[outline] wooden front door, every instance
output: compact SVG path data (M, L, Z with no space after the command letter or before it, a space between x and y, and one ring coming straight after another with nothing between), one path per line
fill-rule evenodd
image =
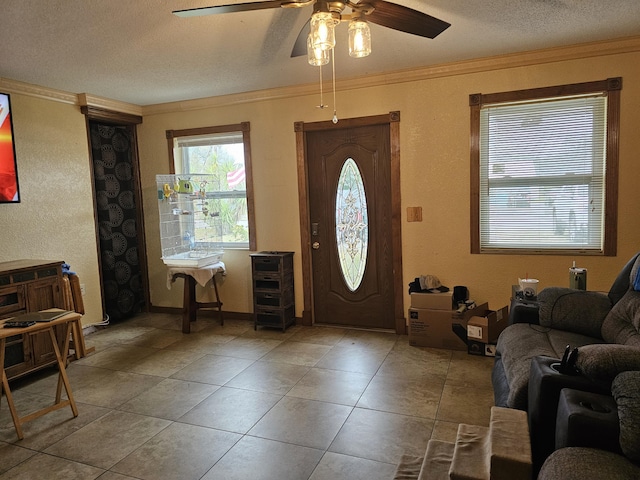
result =
M308 237L311 272L313 315L314 323L385 329L397 329L397 274L399 256L397 250L399 243L399 225L394 224L394 203L390 132L388 117L386 123L355 125L342 121L339 125L305 132L305 153L307 173L308 205Z

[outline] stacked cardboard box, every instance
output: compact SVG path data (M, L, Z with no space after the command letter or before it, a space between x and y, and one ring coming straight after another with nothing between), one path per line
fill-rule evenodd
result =
M498 337L508 323L508 305L498 310L486 310L482 312L478 312L470 318L467 324L467 339L468 353L473 355L490 356L495 356L495 348Z
M473 315L480 314L487 310L488 304L484 304L460 314L454 309L452 292L444 293L411 293L411 306L409 310L409 345L460 350L468 350L465 340L455 333L454 329L459 329L466 333L467 323Z

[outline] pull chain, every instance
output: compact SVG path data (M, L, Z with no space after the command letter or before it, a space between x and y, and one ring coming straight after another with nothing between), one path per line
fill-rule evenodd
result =
M332 49L332 64L333 94L334 114L332 120L333 123L336 124L338 123L337 111L336 106L336 89L335 66L335 49Z
M317 108L323 109L329 106L325 105L323 101L323 90L322 71L322 65L319 66L320 96L320 105L317 106Z

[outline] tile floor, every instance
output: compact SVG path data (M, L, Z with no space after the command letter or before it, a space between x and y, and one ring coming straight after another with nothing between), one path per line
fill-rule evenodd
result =
M69 365L68 373L80 414L74 419L68 407L24 424L25 439L17 441L4 397L0 407L0 479L100 479L105 480L150 479L210 480L214 479L323 480L392 479L401 454L423 455L429 438L453 441L458 423L487 425L493 400L490 378L492 359L470 356L463 352L411 347L407 337L386 333L334 328L292 326L285 332L263 329L254 330L251 323L227 318L223 327L203 312L189 335L181 334L179 315L143 314L125 322L114 324L86 337L87 346L96 348L94 353ZM57 377L55 369L13 383L14 399L21 416L53 401Z

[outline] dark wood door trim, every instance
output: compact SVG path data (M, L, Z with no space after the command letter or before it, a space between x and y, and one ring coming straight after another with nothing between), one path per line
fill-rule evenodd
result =
M306 159L306 139L305 132L323 130L338 129L372 125L388 124L390 128L391 195L392 213L392 228L394 304L395 330L397 334L406 334L406 322L404 316L401 235L400 157L399 130L400 112L391 112L387 115L381 115L342 120L336 125L330 121L305 123L301 122L295 122L294 127L296 138L296 154L297 160L302 264L303 280L303 301L302 324L307 325L313 325L313 285L308 190L308 171Z

